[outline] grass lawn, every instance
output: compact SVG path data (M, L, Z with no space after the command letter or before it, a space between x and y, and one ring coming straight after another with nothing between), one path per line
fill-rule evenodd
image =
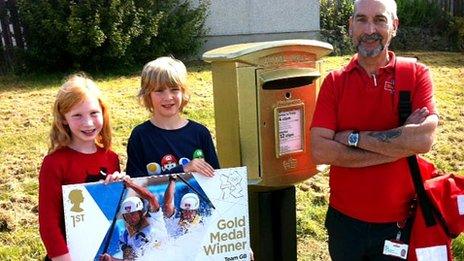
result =
M61 75L41 75L32 77L0 76L0 230L0 260L37 260L44 256L45 252L38 234L37 215L37 176L41 161L47 152L49 131L51 120L51 109L54 97L65 76ZM436 142L431 152L425 156L434 161L441 170L464 175L464 69L464 55L460 53L404 53L403 55L416 56L432 70L436 91L436 98L441 118ZM326 242L327 238L323 224L328 198L328 181L326 173L321 173L307 181L297 185L297 214L298 256L299 260L329 260ZM121 162L125 165L126 157L125 148L130 131L134 126L147 119L148 113L138 103L135 97L139 84L139 73L135 72L124 76L104 75L93 76L97 83L107 96L111 106L114 135L114 149L121 157ZM215 137L211 74L209 65L192 63L189 67L192 98L185 111L187 117L205 124ZM324 66L326 71L337 68L347 63L350 57L326 57ZM464 260L464 239L460 238L454 241L456 260Z

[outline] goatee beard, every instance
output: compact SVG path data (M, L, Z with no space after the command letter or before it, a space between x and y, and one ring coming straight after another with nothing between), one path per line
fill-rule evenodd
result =
M370 50L366 50L363 46L359 45L357 47L358 54L364 57L374 57L378 55L384 50L385 46L381 44L380 44L375 48Z
M385 49L385 45L382 44L383 37L379 34L377 33L373 33L375 34L367 35L362 35L359 39L359 43L356 47L358 54L364 57L374 57L378 55ZM370 41L378 41L379 45L373 49L369 50L365 49L362 45L363 42L367 42Z

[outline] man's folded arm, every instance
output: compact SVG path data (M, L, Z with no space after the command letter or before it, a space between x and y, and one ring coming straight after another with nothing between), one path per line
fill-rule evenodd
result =
M311 128L311 146L313 161L316 164L325 164L343 167L364 167L382 164L392 162L397 160L400 158L381 154L360 148L355 148L334 140L335 136L335 131L326 128L316 127Z

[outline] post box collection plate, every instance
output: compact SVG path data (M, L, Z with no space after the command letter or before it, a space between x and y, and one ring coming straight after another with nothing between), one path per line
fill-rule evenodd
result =
M276 106L274 110L275 130L276 135L275 139L276 143L275 145L276 157L278 158L285 155L304 152L305 139L304 126L305 121L304 102L298 102L285 105Z

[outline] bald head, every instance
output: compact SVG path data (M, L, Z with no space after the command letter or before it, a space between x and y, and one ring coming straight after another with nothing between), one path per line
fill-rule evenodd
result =
M358 7L360 2L380 2L384 4L387 12L390 14L392 19L397 19L397 5L395 0L355 0L354 5L354 10L353 17L356 15Z

